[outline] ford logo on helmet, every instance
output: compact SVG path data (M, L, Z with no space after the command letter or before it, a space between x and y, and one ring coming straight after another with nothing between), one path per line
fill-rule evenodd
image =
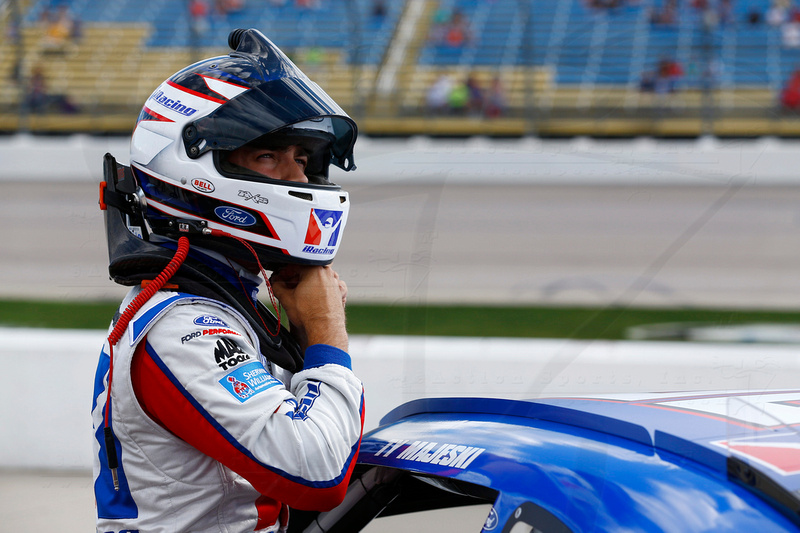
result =
M220 219L231 224L241 226L253 226L257 221L255 217L246 211L237 208L226 206L221 206L214 209L216 216Z

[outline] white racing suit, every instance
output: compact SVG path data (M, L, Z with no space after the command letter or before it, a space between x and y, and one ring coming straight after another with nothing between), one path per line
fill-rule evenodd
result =
M92 410L94 429L94 474L98 532L141 533L285 531L289 506L307 510L327 510L342 499L354 466L363 427L363 386L352 372L348 353L327 345L313 345L306 349L303 369L293 375L266 361L259 353L256 335L240 313L216 300L161 290L138 311L114 349L109 422L114 432L119 463L119 490L115 490L107 463L103 431L109 372L109 346L104 345L96 374ZM139 293L137 287L125 298L121 310Z

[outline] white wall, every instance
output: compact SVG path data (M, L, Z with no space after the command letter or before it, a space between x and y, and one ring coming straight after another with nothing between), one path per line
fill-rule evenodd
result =
M367 408L366 430L374 428L384 414L401 403L422 396L477 396L523 398L610 393L698 390L742 390L796 388L800 380L800 362L795 345L753 345L646 342L586 342L540 339L395 337L385 336L355 336L350 340L354 369L365 384ZM92 432L90 415L95 364L105 336L103 331L65 331L0 327L0 406L0 467L64 469L87 469L91 467Z

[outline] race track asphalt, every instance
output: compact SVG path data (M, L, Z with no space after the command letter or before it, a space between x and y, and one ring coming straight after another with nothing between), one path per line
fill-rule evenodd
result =
M480 185L442 182L433 184L361 183L348 187L353 207L335 267L349 285L349 301L409 304L442 303L633 305L680 307L796 308L800 292L800 187L617 185L612 186ZM31 182L9 181L0 183L0 222L3 228L0 261L0 298L117 300L125 291L107 279L107 257L102 216L97 204L97 184L89 182Z

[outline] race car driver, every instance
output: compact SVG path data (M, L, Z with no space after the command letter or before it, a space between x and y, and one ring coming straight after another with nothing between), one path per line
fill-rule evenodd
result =
M106 155L99 202L105 217L111 279L131 288L114 319L100 356L93 395L94 471L98 532L201 532L286 531L290 509L328 510L343 499L359 447L363 423L363 389L351 369L344 310L347 288L330 265L339 247L349 211L349 197L327 176L330 164L352 171L357 128L344 111L261 33L252 29L231 32L229 55L207 59L182 69L160 85L145 103L132 136L129 167ZM267 282L268 306L256 297L260 283Z

